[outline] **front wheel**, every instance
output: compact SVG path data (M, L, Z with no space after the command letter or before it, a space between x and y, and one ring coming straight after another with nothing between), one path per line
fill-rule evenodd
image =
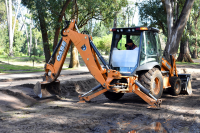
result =
M116 93L108 91L104 93L105 97L109 99L109 100L116 101L120 99L120 97L121 99L124 94L125 93Z
M139 76L139 80L142 85L147 89L151 91L150 92L156 99L157 97L157 99L161 97L163 93L163 82L162 75L159 69L158 68L154 68L146 72L141 73Z

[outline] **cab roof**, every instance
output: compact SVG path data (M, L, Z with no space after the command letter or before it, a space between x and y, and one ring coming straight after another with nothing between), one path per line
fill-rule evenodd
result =
M112 28L111 30L112 32L123 33L121 32L125 33L123 32L129 33L134 32L138 31L136 32L144 31L148 31L159 32L159 29L152 27L130 27L128 28Z

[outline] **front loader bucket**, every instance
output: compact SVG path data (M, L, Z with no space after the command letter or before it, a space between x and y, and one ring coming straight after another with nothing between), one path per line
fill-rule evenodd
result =
M190 95L192 94L192 89L191 82L190 78L191 80L191 74L178 74L178 77L181 79L182 83L181 90L181 94L185 94Z
M35 86L34 87L34 91L35 95L36 95L41 98L49 97L57 95L59 95L61 91L60 88L60 81L56 80L58 81L55 81L50 83L45 81L41 82L37 82Z

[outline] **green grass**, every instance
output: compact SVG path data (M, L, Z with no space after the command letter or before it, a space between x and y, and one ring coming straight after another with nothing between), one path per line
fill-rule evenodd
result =
M44 68L42 67L35 67L27 66L15 65L4 63L0 63L0 73L22 73L31 72L35 72L44 71Z
M29 56L15 56L17 57L13 57L9 58L9 62L28 62L26 61L31 62L32 62ZM8 58L4 55L0 55L0 59L1 61L5 61L8 62ZM45 57L44 56L38 57L37 55L36 59L37 57L38 62L44 62L45 61Z
M35 60L34 66L36 67L33 67L33 63L29 56L22 56L10 57L9 60L9 62L7 56L3 55L0 55L0 73L19 73L36 72L44 72L45 56L41 56L41 57L36 56L37 60L36 62ZM63 66L62 70L67 70L72 69L74 68L64 68ZM64 66L68 66L69 65L66 61L64 65ZM70 53L69 52L67 56L69 60L70 57ZM80 64L83 65L85 64Z
M7 57L3 55L0 55L0 73L20 73L37 72L44 72L44 67L43 67L45 63L45 58L44 56L38 57L37 55L36 59L37 57L37 63L35 60L35 67L32 66L32 61L31 61L29 56L20 56L12 57L9 59L9 63ZM62 70L67 70L72 68L62 68ZM65 62L65 66L70 64L66 64ZM28 66L27 64L28 61ZM17 64L19 65L14 65Z
M25 65L24 64L28 63L32 64L32 62L29 56L20 56L12 57L9 59L9 63L7 57L4 55L0 55L0 73L19 73L36 72L40 72L44 71L44 68L40 66L39 67L35 66L36 67ZM35 60L35 64L36 63L44 64L45 57L43 56L39 57L35 57L37 58L37 63ZM17 62L22 64L20 65L15 65L13 64Z
M184 62L176 62L176 64L183 65L200 65L200 63L196 63Z

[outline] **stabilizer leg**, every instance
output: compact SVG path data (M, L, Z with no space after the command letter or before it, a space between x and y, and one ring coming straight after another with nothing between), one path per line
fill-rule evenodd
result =
M140 89L141 90L135 89L134 93L135 93L139 96L150 105L148 108L160 108L160 106L162 102L162 100L160 99L155 98L150 92L151 91L147 89L138 82L140 81L135 80L135 83Z
M85 96L88 94L97 90L103 86L100 84L98 85L88 92L84 94L79 96L80 101L78 102L81 103L85 103L85 101L89 102L90 100L98 96L107 91L107 89L103 89L95 93L88 96Z

